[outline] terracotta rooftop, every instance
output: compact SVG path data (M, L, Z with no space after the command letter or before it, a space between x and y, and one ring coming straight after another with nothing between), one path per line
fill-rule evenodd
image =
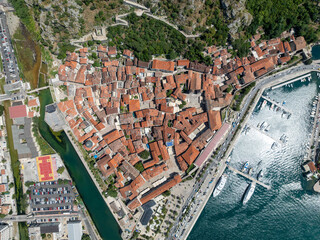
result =
M105 143L109 144L114 141L120 138L120 136L121 138L123 134L121 134L119 130L114 130L103 136L103 139L107 142Z
M200 152L192 145L190 145L186 152L182 154L183 159L190 165L193 163L199 154Z
M169 72L173 72L174 70L175 63L172 61L165 61L157 60L153 60L152 65L152 69L157 70L159 70Z
M23 117L27 117L27 110L26 105L19 105L17 106L13 106L9 107L9 114L11 119L13 119Z

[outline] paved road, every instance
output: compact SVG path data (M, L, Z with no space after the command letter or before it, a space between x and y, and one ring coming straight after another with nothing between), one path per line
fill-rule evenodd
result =
M230 132L229 132L225 141L221 146L216 156L213 161L205 172L202 178L194 185L193 190L187 199L182 209L177 217L175 222L169 235L168 239L178 239L174 236L178 227L181 222L181 218L183 210L187 208L187 207L191 202L195 195L199 190L203 183L210 173L214 168L214 162L221 161L232 139L236 129L240 122L240 121L244 116L247 111L250 104L257 93L260 89L267 85L280 79L289 74L298 73L301 71L314 70L318 70L320 66L315 64L311 65L302 65L291 68L288 69L273 75L269 77L265 77L260 79L257 79L255 88L254 86L243 104L242 108L237 117L233 123L233 126Z
M34 214L26 215L16 215L6 216L6 217L2 219L2 221L19 222L24 222L33 221L37 219L46 218L70 218L78 215L79 212L73 212L69 214L57 214L39 215L32 215Z

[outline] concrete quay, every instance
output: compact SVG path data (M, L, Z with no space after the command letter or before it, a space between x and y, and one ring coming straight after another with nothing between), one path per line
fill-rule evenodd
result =
M187 239L187 238L209 199L216 184L218 179L223 173L226 167L226 160L233 148L234 144L246 124L242 125L235 134L235 128L231 129L223 147L218 152L217 159L220 159L220 164L216 174L214 175L213 184L208 185L212 179L212 175L209 175L208 171L205 173L204 180L202 185L199 183L194 186L194 190L190 196L188 197L189 201L193 199L196 194L200 190L205 193L204 198L196 196L197 206L193 212L188 214L189 218L189 222L181 219L182 213L180 212L174 225L173 229L168 238L169 239ZM238 118L233 122L237 127L243 117L243 123L245 123L249 119L254 109L264 90L271 87L310 72L313 71L319 71L319 64L305 65L300 64L300 65L290 68L270 76L266 76L256 80L257 84L245 98L241 110L238 115ZM190 204L187 204L181 209L185 209ZM226 146L228 147L226 151Z

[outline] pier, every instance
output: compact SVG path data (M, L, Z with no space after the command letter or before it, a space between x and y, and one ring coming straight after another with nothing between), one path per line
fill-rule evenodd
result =
M270 186L265 184L249 175L238 170L234 168L229 165L228 164L228 168L232 171L252 181L253 182L254 182L260 185L269 190L272 188Z
M265 96L261 96L262 98L271 103L274 104L275 107L278 107L287 113L293 114L292 113L289 109L288 109L279 103Z
M309 72L309 74L299 77L290 81L285 82L275 86L271 87L272 90L286 85L297 81L301 80L305 78L309 78L310 77L311 79L311 75Z

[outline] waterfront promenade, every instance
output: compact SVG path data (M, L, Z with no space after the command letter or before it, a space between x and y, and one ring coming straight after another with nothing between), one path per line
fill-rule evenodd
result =
M311 65L299 65L280 72L273 75L264 77L256 81L256 85L246 97L244 101L238 118L234 121L234 125L239 126L240 119L244 118L242 127L237 132L233 139L233 135L235 131L235 127L231 129L225 142L218 152L216 157L220 162L216 175L209 174L209 170L213 168L209 166L208 170L206 171L202 180L195 184L194 189L188 199L191 201L197 192L205 192L205 198L203 201L199 202L195 212L188 214L193 217L188 219L189 221L182 220L182 211L178 216L173 228L169 236L169 239L187 239L187 238L200 215L211 195L217 181L224 171L226 166L225 165L226 160L230 153L239 134L253 111L256 104L265 89L284 82L310 72L311 71L318 71L320 66L315 64ZM213 182L206 191L208 184L211 180L213 176L214 178ZM186 209L189 204L187 200L186 203L182 209Z

